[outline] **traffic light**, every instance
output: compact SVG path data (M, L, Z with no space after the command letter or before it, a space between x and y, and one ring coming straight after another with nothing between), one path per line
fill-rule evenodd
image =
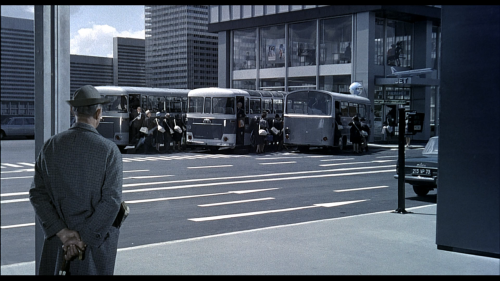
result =
M406 129L407 134L411 134L412 135L419 132L423 132L422 131L424 124L424 120L425 114L423 113L418 113L414 111L409 111L411 112L407 112L407 116Z

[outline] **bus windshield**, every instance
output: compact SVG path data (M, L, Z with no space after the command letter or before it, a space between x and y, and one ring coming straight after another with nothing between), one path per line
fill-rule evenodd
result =
M103 112L119 112L124 113L122 112L127 112L127 96L125 95L107 95L104 97L112 102L105 104L103 104Z
M292 93L287 96L286 113L303 114L310 115L330 115L332 108L332 100L331 96L324 93L304 91Z
M188 112L191 113L203 113L203 103L204 98L202 97L189 97L188 100L189 107Z
M212 113L221 114L235 114L234 105L235 107L235 98L233 97L214 97L212 100Z

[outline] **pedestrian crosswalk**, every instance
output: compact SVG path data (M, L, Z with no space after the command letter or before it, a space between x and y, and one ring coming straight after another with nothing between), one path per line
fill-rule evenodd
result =
M186 154L172 155L165 155L143 156L140 155L128 157L122 157L122 161L125 163L136 162L161 161L178 160L208 159L232 158L251 157L247 155L237 155L215 154L192 154L184 153ZM1 170L18 169L34 169L35 163L22 162L4 163L2 162L0 166Z

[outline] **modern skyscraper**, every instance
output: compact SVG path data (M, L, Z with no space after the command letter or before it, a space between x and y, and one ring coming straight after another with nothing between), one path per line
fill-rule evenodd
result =
M217 86L218 44L218 34L208 32L208 5L145 5L146 49L146 86L151 87L189 89Z

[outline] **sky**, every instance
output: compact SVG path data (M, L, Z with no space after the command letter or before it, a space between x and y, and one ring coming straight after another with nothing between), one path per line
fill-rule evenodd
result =
M106 57L113 57L113 37L145 38L144 9L144 5L70 5L70 54ZM29 19L34 20L34 5L1 5L1 15L4 16Z

